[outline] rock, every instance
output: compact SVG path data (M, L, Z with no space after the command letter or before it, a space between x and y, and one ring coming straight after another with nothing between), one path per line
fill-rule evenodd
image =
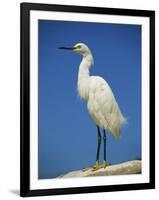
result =
M80 170L78 171L73 171L68 173L64 175L62 175L56 178L63 178L80 177L84 177L99 176L103 176L118 175L135 174L140 174L141 172L141 160L132 160L134 161L130 161L118 164L107 166L106 168L102 168L95 171L90 170L92 169L85 171Z

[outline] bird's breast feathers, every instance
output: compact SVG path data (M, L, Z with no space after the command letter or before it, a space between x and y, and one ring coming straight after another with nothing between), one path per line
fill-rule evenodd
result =
M78 84L78 89L77 87L79 95L79 96L85 100L87 101L89 96L89 80L81 80L83 81L79 81Z

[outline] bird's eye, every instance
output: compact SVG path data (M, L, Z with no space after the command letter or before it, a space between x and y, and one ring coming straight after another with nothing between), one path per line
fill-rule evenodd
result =
M79 45L76 47L80 49L81 47L81 45Z

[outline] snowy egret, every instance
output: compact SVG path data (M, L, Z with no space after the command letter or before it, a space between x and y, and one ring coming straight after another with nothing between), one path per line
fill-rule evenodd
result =
M60 47L59 49L71 50L82 55L82 60L79 66L78 77L78 92L81 98L83 98L87 103L87 107L90 115L97 127L98 137L98 141L96 157L96 164L89 168L88 169L96 170L102 167L104 167L105 168L108 164L106 160L106 131L108 130L115 138L119 138L120 136L120 128L121 126L126 120L122 114L119 107L117 102L111 89L107 82L101 77L99 76L90 76L90 68L94 63L93 57L91 52L87 45L83 43L79 43L71 47ZM99 158L101 142L101 136L100 129L103 129L104 156L103 164L99 166Z

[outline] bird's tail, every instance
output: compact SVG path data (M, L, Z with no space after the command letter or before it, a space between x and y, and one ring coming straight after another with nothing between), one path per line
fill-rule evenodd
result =
M125 117L120 113L120 124L123 125L127 124L127 118Z
M113 131L113 134L116 139L120 139L121 135L121 131L119 127L123 126L121 125L127 124L127 118L125 118L120 112L120 125L117 129L116 127Z
M113 136L114 134L115 139L120 139L121 135L121 132L119 128L118 130L114 131Z

